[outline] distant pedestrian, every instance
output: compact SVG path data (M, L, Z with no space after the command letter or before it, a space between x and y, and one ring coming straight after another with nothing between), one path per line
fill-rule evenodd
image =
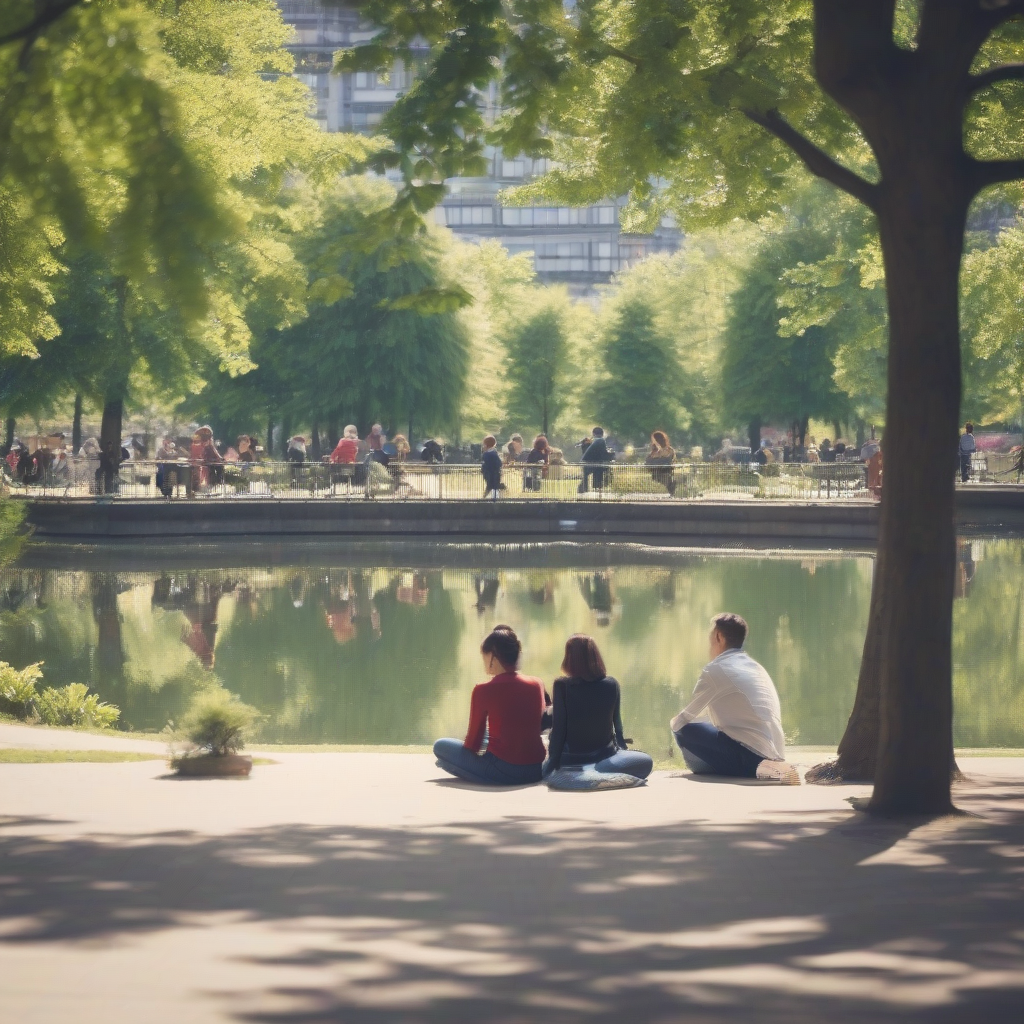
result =
M969 421L965 424L964 432L959 439L959 453L961 482L966 483L971 479L972 458L977 449L973 424Z
M675 490L675 484L673 466L676 456L675 450L671 446L667 434L660 430L655 430L651 435L651 439L649 451L645 461L647 466L651 468L651 475L653 480L665 487L670 496L674 496Z
M502 460L496 448L497 443L494 436L488 435L483 439L481 462L481 471L485 484L483 498L490 496L496 501L499 491L503 486L501 482L502 470Z
M161 494L166 498L172 498L178 481L178 470L177 463L178 453L174 440L169 437L164 437L157 453L158 466L157 464L156 484Z
M876 500L880 500L883 486L883 454L880 440L876 449L867 462L867 488Z
M112 494L115 490L115 479L118 473L121 461L121 449L117 442L108 441L102 446L99 458L99 465L96 471L97 492L101 494Z
M350 424L344 428L343 435L329 457L331 464L342 465L354 464L357 460L359 446L358 431L355 425Z
M826 437L822 441L818 453L820 463L831 463L835 462L836 456L834 451L831 447L830 439Z
M383 431L382 424L376 423L372 425L371 430L366 439L366 444L371 451L381 451L387 442L387 436Z
M507 467L524 461L523 453L524 443L522 436L518 433L512 435L506 446L503 458L504 465Z
M542 434L535 437L532 448L526 457L526 463L534 468L527 470L524 476L524 490L540 491L542 478L546 475L546 469L549 459L549 449L546 437Z
M613 459L613 454L609 449L605 440L603 428L599 427L593 427L591 444L587 447L582 456L582 460L585 465L583 471L583 478L579 488L580 492L588 492L591 481L595 489L600 490L604 487L606 469L603 467Z
M879 443L873 436L865 441L860 450L860 460L866 464L879 448Z
M443 463L444 459L444 451L439 442L435 439L428 439L424 443L419 457L425 462L429 464Z

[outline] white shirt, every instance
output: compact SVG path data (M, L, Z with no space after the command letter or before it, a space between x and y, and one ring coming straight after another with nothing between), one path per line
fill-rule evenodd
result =
M777 761L785 760L785 739L782 727L779 697L772 680L764 668L741 649L731 647L706 665L697 682L691 702L670 722L675 732L705 713L712 723L730 737L765 759Z

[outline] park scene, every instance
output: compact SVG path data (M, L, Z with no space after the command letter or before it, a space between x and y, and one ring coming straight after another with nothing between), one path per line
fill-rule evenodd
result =
M1024 0L0 0L0 1020L29 1024L592 1022L807 1024L1019 1022L1024 1006Z

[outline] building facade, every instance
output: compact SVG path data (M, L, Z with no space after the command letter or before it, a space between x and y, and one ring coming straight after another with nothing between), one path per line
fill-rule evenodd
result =
M490 146L485 153L489 166L486 176L448 180L449 193L434 213L436 220L466 240L496 239L512 253L532 253L538 277L547 283L564 282L577 294L584 294L650 253L678 249L681 235L669 221L651 235L626 234L620 231L619 216L622 201L613 200L585 207L514 207L502 205L498 194L547 171L547 161L508 156ZM285 20L296 32L291 48L296 58L296 76L308 85L316 99L316 119L325 131L373 132L384 114L412 83L412 71L399 64L385 77L371 72L332 74L334 51L366 42L376 33L373 25L362 20L355 10L342 6L325 6L312 0L277 0ZM493 85L486 99L489 114L497 113L497 96Z

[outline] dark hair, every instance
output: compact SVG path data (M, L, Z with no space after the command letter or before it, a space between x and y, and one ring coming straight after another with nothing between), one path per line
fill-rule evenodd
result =
M729 648L742 648L748 633L748 627L746 622L741 616L731 613L720 613L712 618L711 622L712 628L721 634Z
M669 447L669 440L667 435L664 431L658 430L654 430L651 436L653 441L662 447Z
M972 422L968 421L965 425L965 431L968 433L973 433L974 427Z
M603 660L595 640L588 635L576 633L569 637L565 646L565 653L561 668L564 673L571 677L593 682L605 678L607 674Z
M520 640L512 628L508 625L500 624L495 626L481 644L481 654L491 654L507 669L511 670L517 668L522 648Z
M603 428L599 427L594 427L592 433L595 438L604 436Z
M547 438L542 434L538 434L533 441L533 448L536 450L544 450L548 448Z
M483 440L483 447L486 451L496 446L496 438L492 435L487 435Z

